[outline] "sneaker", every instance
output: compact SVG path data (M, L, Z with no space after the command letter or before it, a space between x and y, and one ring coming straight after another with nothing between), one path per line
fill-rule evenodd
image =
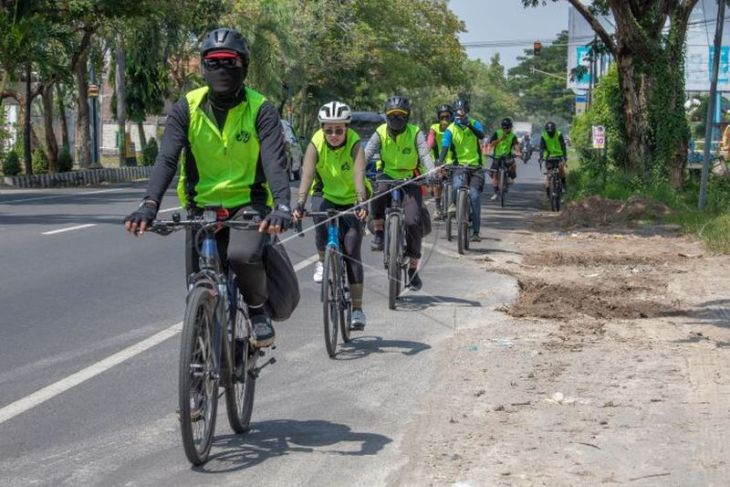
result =
M384 232L382 231L377 231L374 235L373 239L371 243L371 250L374 251L382 251L384 247Z
M498 196L499 196L497 192L495 192L490 198L491 201L493 201L497 200Z
M366 317L362 309L353 309L352 314L350 326L354 330L360 331L363 330L366 324Z
M319 261L316 264L315 270L313 276L313 281L316 283L321 283L323 279L323 263Z
M479 242L481 241L481 237L477 233L473 233L470 238L470 241L473 242Z
M254 346L259 348L270 347L274 342L275 336L275 332L270 320L267 316L262 314L251 316L252 326L252 335L251 339Z
M444 219L444 215L442 211L438 209L437 209L434 214L434 221L443 221Z
M448 208L448 213L454 215L456 214L456 205L453 203L451 203Z
M422 282L419 276L417 269L409 268L408 273L409 281L407 286L411 289L417 291L422 288Z

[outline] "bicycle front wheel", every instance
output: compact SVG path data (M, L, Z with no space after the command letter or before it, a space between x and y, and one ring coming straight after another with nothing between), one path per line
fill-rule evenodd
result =
M507 175L505 170L500 170L500 180L499 184L500 190L500 203L501 207L505 207L505 201L507 189Z
M324 324L324 332L326 349L329 357L333 358L336 353L338 327L340 315L340 306L338 298L339 277L338 260L334 248L328 247L325 254L322 287L323 320Z
M400 274L401 266L399 261L400 251L400 227L401 223L399 214L391 214L387 230L389 234L389 255L388 270L389 290L388 301L389 309L393 310L396 309L396 301L399 294L401 281Z
M217 410L218 390L218 376L215 365L216 348L221 343L213 344L213 333L216 298L208 288L200 286L193 288L188 297L182 332L182 341L179 365L179 409L183 446L188 460L194 465L201 465L207 461L214 433Z
M463 254L468 245L468 224L469 214L468 195L466 191L462 190L458 191L457 204L457 246L459 254Z
M448 209L451 203L451 199L452 185L448 183L444 185L443 201L442 206L446 212L446 235L447 241L452 241L452 230L453 218L452 213L448 211Z
M339 317L340 327L343 342L346 343L350 342L351 336L350 324L352 320L352 305L351 296L346 279L346 273L344 269L344 264L341 260L339 264L343 270L340 274L339 295L339 305L340 313Z
M231 367L230 384L226 386L225 391L227 414L230 427L236 434L242 434L249 430L255 393L256 377L253 370L255 362L254 358L257 351L251 346L244 306L242 299L239 295L239 301L232 328L230 347Z

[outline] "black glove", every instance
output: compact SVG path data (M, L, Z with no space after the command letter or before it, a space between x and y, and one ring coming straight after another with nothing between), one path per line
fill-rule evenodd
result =
M270 213L266 216L265 220L268 224L269 228L278 226L281 227L282 232L286 230L290 227L292 216L291 211L288 207L283 205L278 205L275 210Z
M124 223L130 222L135 230L145 221L146 226L150 226L155 219L158 211L158 205L154 200L143 200L136 210L125 218Z

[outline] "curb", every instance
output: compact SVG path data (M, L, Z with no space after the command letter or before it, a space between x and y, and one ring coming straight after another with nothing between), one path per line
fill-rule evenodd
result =
M108 168L81 170L61 173L26 176L7 176L3 178L3 184L17 188L48 188L74 186L96 185L102 183L110 183L127 182L143 178L149 178L153 166L138 166L136 167Z

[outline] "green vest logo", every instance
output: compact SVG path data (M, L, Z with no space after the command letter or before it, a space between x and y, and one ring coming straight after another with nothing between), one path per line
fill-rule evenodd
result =
M243 130L237 134L235 139L239 142L247 143L250 139L251 135L248 131Z
M340 168L343 172L351 170L349 162L344 162L341 166Z
M412 149L407 147L402 150L402 153L405 155L411 154L412 150Z

